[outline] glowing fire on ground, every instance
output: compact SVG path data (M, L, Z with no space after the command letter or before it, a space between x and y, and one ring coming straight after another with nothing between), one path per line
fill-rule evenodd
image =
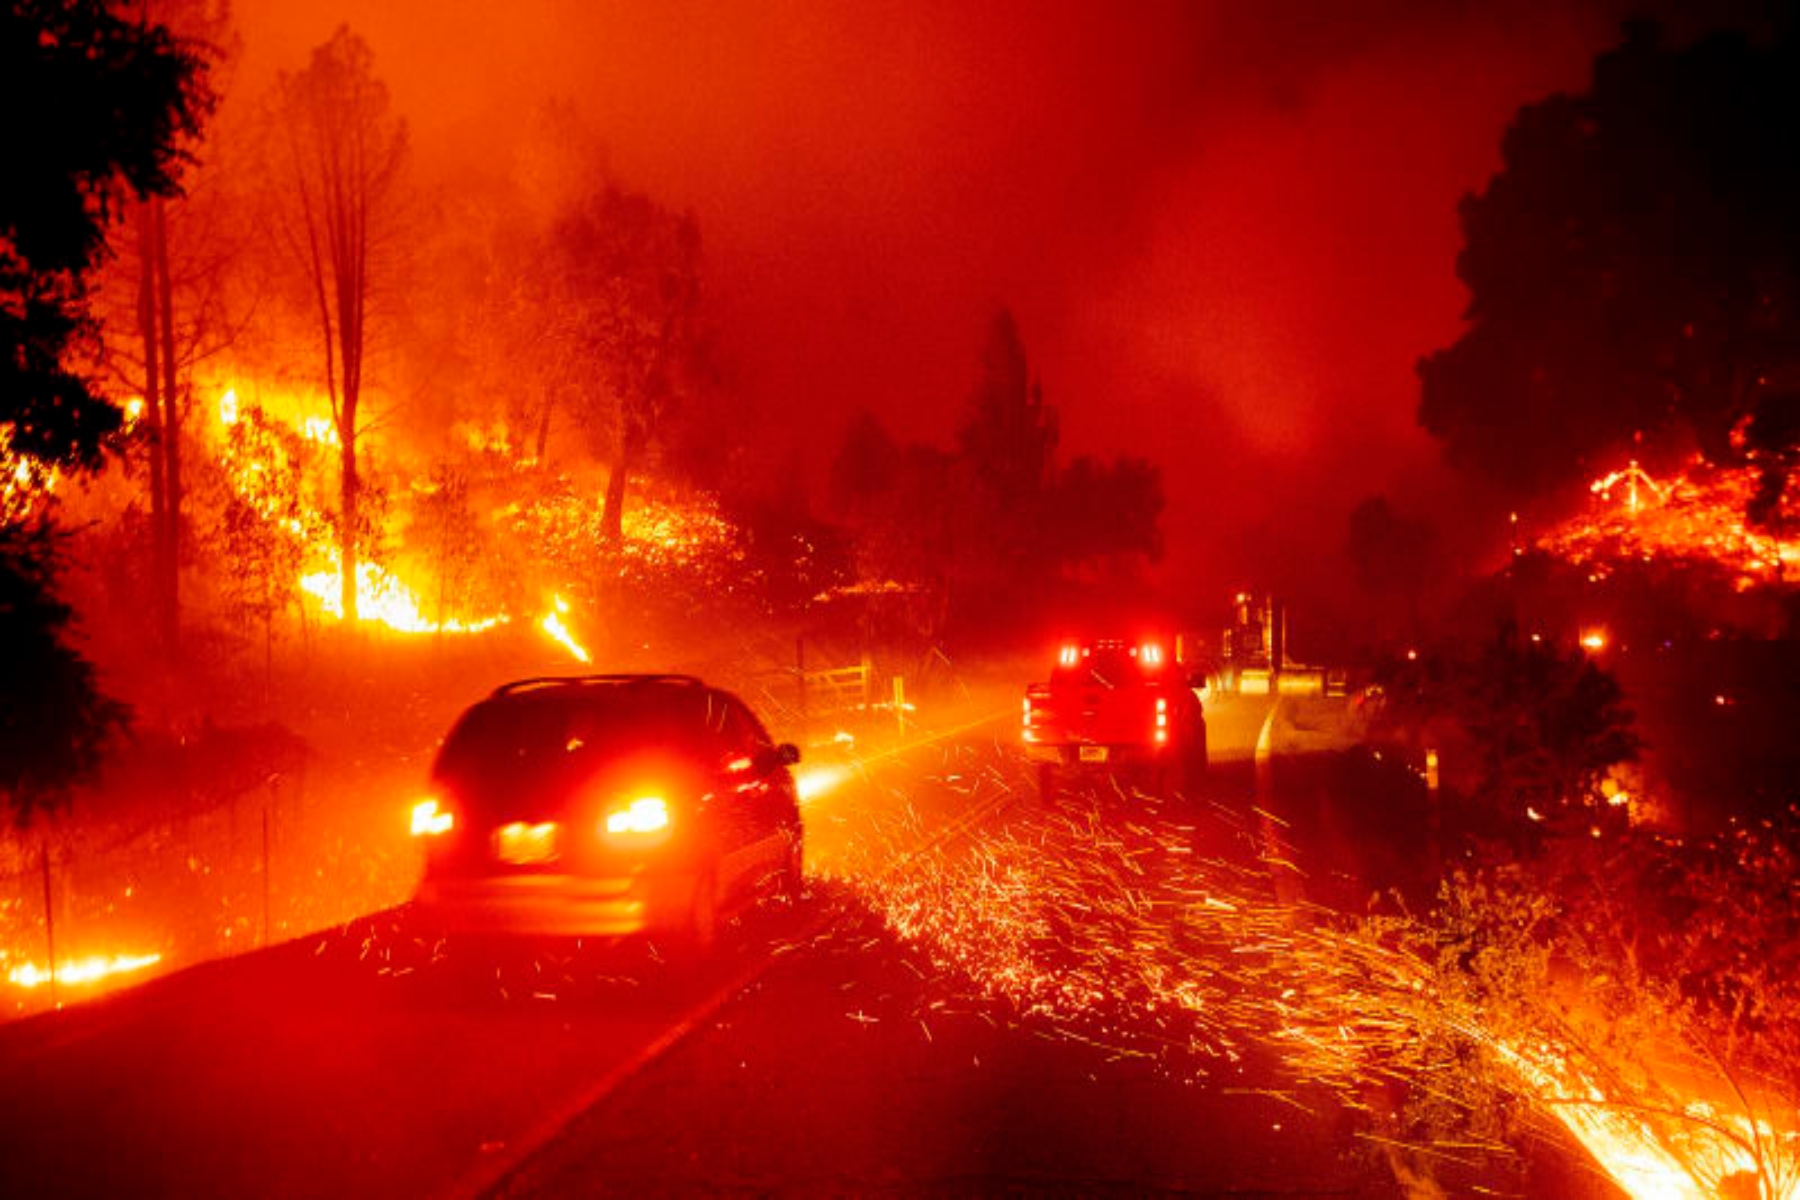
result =
M364 560L356 568L356 610L358 623L376 624L402 634L479 634L511 623L510 614L429 616L416 591L382 565ZM322 513L308 511L300 521L282 521L283 528L303 541L307 565L299 580L300 591L316 600L324 616L343 621L345 616L340 549L330 540ZM577 641L563 618L571 612L567 602L557 595L552 608L536 625L581 663L591 662L591 654ZM303 440L329 447L341 445L333 419L308 412L302 403L290 419ZM217 413L220 427L228 429L246 418L235 388L227 388L220 397ZM235 483L244 499L255 505L254 493L241 483ZM249 463L245 469L255 475L261 464Z
M54 982L59 985L79 986L96 982L109 977L143 970L162 961L160 953L135 956L120 955L109 957L100 956L62 962L55 967ZM28 963L9 969L7 977L9 982L18 987L33 989L50 983L52 978L49 970L36 964Z
M1634 1105L1619 1103L1573 1068L1551 1047L1524 1048L1498 1044L1495 1052L1527 1083L1536 1096L1629 1195L1647 1200L1706 1200L1723 1195L1742 1195L1760 1200L1791 1200L1800 1195L1800 1178L1790 1178L1780 1167L1794 1162L1800 1132L1778 1130L1765 1120L1752 1121L1728 1104L1722 1108L1700 1100L1688 1100L1675 1111L1646 1113ZM1769 1186L1758 1183L1759 1165Z
M509 618L503 614L470 620L452 617L437 622L423 615L417 596L389 572L374 563L357 564L357 613L359 621L376 623L400 633L479 633L508 623ZM301 589L318 600L325 615L341 620L344 615L341 586L341 570L336 566L337 556L336 548L322 548L319 553L331 564L327 569L306 574L300 581Z
M1588 513L1571 519L1537 539L1538 548L1587 569L1595 580L1603 579L1619 561L1710 561L1732 573L1739 591L1755 586L1792 583L1800 563L1800 543L1746 525L1745 513L1758 488L1759 472L1754 468L1712 468L1696 457L1680 475L1658 482L1634 462L1593 482L1589 490L1595 498ZM1785 510L1782 519L1792 520L1796 514Z

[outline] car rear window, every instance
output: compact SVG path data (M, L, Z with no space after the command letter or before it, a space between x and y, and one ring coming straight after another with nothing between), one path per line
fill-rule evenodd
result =
M439 753L434 774L468 802L484 807L500 805L526 810L558 802L563 792L609 759L660 747L684 754L698 751L705 737L704 706L695 694L623 689L591 695L536 694L487 700L471 708L453 728Z
M1141 682L1145 677L1145 673L1137 658L1124 648L1103 647L1092 649L1073 666L1057 666L1052 673L1052 683L1090 684L1095 686L1110 687Z

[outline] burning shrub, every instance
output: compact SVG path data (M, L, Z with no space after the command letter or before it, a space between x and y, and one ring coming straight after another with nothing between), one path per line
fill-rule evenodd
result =
M1562 1123L1628 1191L1709 1197L1748 1187L1747 1195L1792 1196L1800 1186L1800 903L1792 887L1797 839L1790 825L1739 829L1716 842L1692 843L1639 834L1613 840L1567 838L1531 864L1458 877L1448 883L1427 935L1437 1010L1429 1028L1485 1050L1481 1069L1433 1072L1410 1081L1432 1109L1447 1085L1471 1115L1501 1111L1514 1096Z

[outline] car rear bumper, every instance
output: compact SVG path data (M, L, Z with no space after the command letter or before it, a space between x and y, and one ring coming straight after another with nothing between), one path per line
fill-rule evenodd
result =
M415 912L450 931L463 933L520 934L551 936L621 936L682 928L690 914L695 879L691 876L647 874L600 878L550 873L463 878L449 877L424 879L415 898Z
M1025 750L1026 761L1067 766L1088 766L1099 767L1156 764L1173 761L1180 753L1174 743L1157 746L1141 744L1089 745L1026 743Z

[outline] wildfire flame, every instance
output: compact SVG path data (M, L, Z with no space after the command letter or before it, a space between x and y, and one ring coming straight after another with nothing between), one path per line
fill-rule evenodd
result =
M138 971L163 961L160 953L135 956L92 957L76 960L67 960L57 965L53 977L57 984L75 986L89 984L111 976ZM35 964L28 963L9 969L7 977L9 982L18 987L32 989L51 982L52 977L50 971Z
M417 593L396 575L376 562L360 561L356 573L357 621L379 625L402 634L479 634L510 623L511 615L504 613L477 616L455 615L435 619L427 615ZM325 617L344 619L339 548L331 540L323 515L309 512L307 520L282 522L284 529L304 542L307 565L298 583L302 592L316 600ZM571 610L560 594L554 598L552 610L540 619L537 626L581 663L591 662L590 652L576 640L563 619ZM307 413L303 404L291 419L303 439L328 446L339 445L335 424L327 417ZM219 399L218 416L221 427L230 427L244 418L235 388L227 388ZM255 495L240 483L240 496L255 505ZM254 472L258 465L250 463L244 470Z
M552 610L545 614L538 626L554 640L565 647L577 661L585 664L591 662L591 654L575 639L560 618L570 611L567 604L560 595L554 597Z
M1800 543L1746 525L1745 513L1760 484L1757 468L1713 468L1696 456L1681 474L1659 483L1635 462L1596 480L1589 487L1595 499L1589 511L1560 525L1537 540L1540 549L1588 569L1595 580L1603 578L1621 561L1684 561L1713 563L1732 573L1739 591L1755 586L1791 584L1800 561ZM1794 520L1795 512L1778 513L1777 525ZM1614 497L1623 484L1623 499Z
M357 567L357 608L359 621L376 623L401 633L480 633L508 623L511 618L502 614L467 621L452 617L439 622L424 616L416 595L392 574L375 564L364 562ZM325 570L308 573L302 577L300 585L303 591L316 598L325 614L338 619L343 618L340 570L336 567L337 553L334 548L322 548L319 552L331 565Z
M1766 1121L1752 1121L1741 1114L1720 1110L1702 1100L1688 1100L1674 1113L1649 1114L1613 1100L1604 1090L1580 1074L1551 1045L1534 1049L1501 1043L1493 1049L1513 1069L1543 1106L1578 1140L1621 1188L1641 1200L1709 1200L1724 1193L1725 1182L1744 1178L1750 1189L1742 1193L1768 1200L1791 1200L1800 1195L1800 1179L1785 1179L1766 1161L1759 1163L1757 1146L1784 1148L1791 1157L1800 1133L1778 1131Z
M46 465L28 454L13 452L10 447L11 429L0 425L0 521L13 522L38 514L55 491L60 478L56 467Z

